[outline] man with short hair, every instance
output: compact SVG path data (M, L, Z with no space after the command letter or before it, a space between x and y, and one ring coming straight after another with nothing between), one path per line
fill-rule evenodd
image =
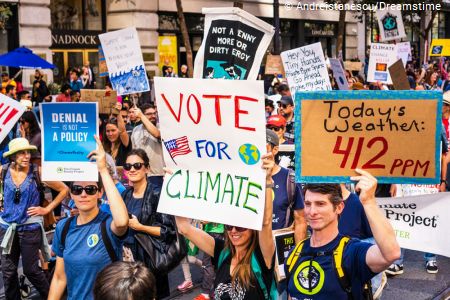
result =
M310 238L298 244L290 253L285 263L285 268L288 280L288 291L292 299L314 299L318 300L325 299L341 300L354 299L364 299L364 284L378 273L384 270L400 256L400 248L396 240L394 230L377 205L375 198L375 193L377 181L373 176L364 170L356 169L358 175L350 178L358 182L355 190L360 192L360 200L372 231L376 244L374 245L345 237L338 230L338 219L344 208L342 193L339 184L305 184L305 216L312 230L312 234ZM344 284L344 276L348 284Z
M165 164L163 158L162 141L161 143L160 131L157 122L157 111L155 106L150 104L143 104L140 109L138 108L131 108L130 110L143 122L133 129L131 136L132 147L133 149L140 148L146 152L150 161L149 171L148 175L150 181L160 187L162 186Z
M280 100L278 103L280 110L280 114L285 118L286 122L286 130L284 134L285 139L287 144L294 144L294 140L295 136L294 131L294 104L293 100L291 96L282 96Z
M50 92L47 86L45 81L43 79L43 75L42 71L38 70L35 70L35 80L33 81L32 94L31 100L33 101L35 106L38 106L40 102L41 103L45 101L45 99L50 97Z
M8 97L16 100L17 93L16 86L11 85L7 85L5 89L6 93L7 98Z
M292 97L290 90L288 85L284 83L280 84L277 88L278 94L280 94L282 96L287 96Z

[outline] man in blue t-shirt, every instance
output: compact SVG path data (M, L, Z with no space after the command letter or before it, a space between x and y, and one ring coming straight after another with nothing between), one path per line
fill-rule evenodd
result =
M336 300L357 299L363 299L363 288L365 283L376 274L384 270L396 259L400 256L400 248L396 240L393 228L379 209L375 200L376 179L366 171L355 169L359 176L352 176L351 180L357 181L356 190L360 192L360 199L376 242L375 246L352 238L343 248L342 261L342 270L351 285L348 294L343 288L337 274L336 259L332 256L343 238L338 229L338 216L342 213L344 206L341 189L338 184L306 184L305 189L305 217L312 230L311 238L297 245L288 257L285 263L285 269L288 279L288 292L293 300L313 300L332 299Z

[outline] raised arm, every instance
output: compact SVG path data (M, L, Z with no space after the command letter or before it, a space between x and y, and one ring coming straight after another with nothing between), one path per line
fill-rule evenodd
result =
M117 116L117 124L119 131L120 134L119 137L122 143L125 147L128 147L130 140L130 139L126 130L125 123L121 114L119 113ZM117 102L116 107L119 111L120 112L122 105L120 102Z
M375 192L378 180L369 173L359 169L354 170L361 175L351 177L352 180L358 181L355 189L360 192L359 198L363 206L371 229L376 242L376 244L370 247L366 255L366 263L373 272L378 273L384 270L397 259L400 257L400 248L396 239L394 231L390 223L384 216L378 206L375 199Z
M129 218L128 217L128 212L125 204L118 190L117 189L113 180L107 169L106 158L105 152L101 142L97 136L95 138L97 143L98 149L91 152L88 157L92 160L96 160L99 173L101 177L104 189L106 193L108 199L113 221L111 223L111 229L113 233L117 236L122 236L127 232Z
M133 110L134 114L139 118L146 129L152 136L156 138L160 138L160 131L143 113L139 108L135 107L130 110Z
M175 218L177 226L179 233L186 237L188 239L194 244L201 250L213 258L214 256L215 241L214 238L205 232L200 229L195 227L190 223L190 219L184 217L180 217L176 216Z
M265 202L262 229L259 234L259 243L267 268L271 268L275 247L273 239L272 229L273 207L273 181L271 176L274 165L274 157L272 153L266 153L262 158L263 163L262 167L266 172Z

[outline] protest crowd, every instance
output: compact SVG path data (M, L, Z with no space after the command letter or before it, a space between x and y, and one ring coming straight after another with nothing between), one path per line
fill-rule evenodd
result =
M202 276L201 291L194 299L380 299L389 277L404 273L403 253L396 238L397 233L377 204L376 198L414 195L406 184L378 183L375 175L357 165L348 181L299 182L294 170L297 166L292 149L300 145L296 126L302 116L296 116L299 100L288 78L295 67L286 67L286 73L265 74L264 67L257 66L259 79L264 82L264 145L257 166L262 169L263 200L259 230L218 222L211 222L209 214L203 219L163 213L158 208L161 194L169 191L170 180L183 173L168 167L168 160L201 149L182 145L187 141L162 139L166 124L160 123L159 108L166 98L155 92L159 81L148 78L135 84L150 85L147 91L116 94L116 82L111 75L104 89L97 88L94 75L89 64L70 68L57 96L52 98L41 70L36 69L32 88L27 90L7 73L2 74L2 94L23 106L25 110L0 144L1 163L0 188L2 193L0 218L1 266L6 299L25 299L30 292L30 283L43 299L165 299L175 289L185 294L194 288L190 264L201 267ZM98 180L86 180L81 175L70 181L42 180L43 153L48 147L43 141L44 129L52 126L42 110L47 103L84 103L85 90L98 90L114 100L107 110L100 109L95 121L95 146L88 151L85 159L98 170ZM440 183L428 186L433 193L449 191L448 155L450 106L450 60L440 57L431 59L423 65L417 57L410 56L403 68L409 91L438 91L442 93L442 121L437 129L441 144ZM322 63L326 72L320 74L320 79L329 83L329 90L342 90L343 81L349 93L395 90L394 85L378 80L369 80L369 50L366 61L357 69L347 70L341 61L337 60L344 78L339 77L326 56ZM161 71L162 76L175 81L171 88L176 90L179 80L188 80L187 66L181 66L179 75L167 61ZM424 272L435 274L439 271L436 253L424 253ZM200 199L202 184L198 189L198 197L189 195L189 182L195 176L188 173L186 187L179 188L178 199L188 197ZM169 282L168 273L180 265L184 276L184 282ZM241 78L237 71L226 65L223 78ZM217 155L228 156L226 146L218 145ZM287 241L280 249L276 238L279 234ZM203 79L209 76L218 69L205 69ZM209 172L203 184L214 184ZM18 275L20 258L24 275ZM74 141L82 137L74 134L69 137ZM242 154L250 161L252 152ZM222 121L233 116L223 114ZM244 208L249 197L250 183ZM216 115L217 124L222 120ZM243 183L241 178L239 194Z

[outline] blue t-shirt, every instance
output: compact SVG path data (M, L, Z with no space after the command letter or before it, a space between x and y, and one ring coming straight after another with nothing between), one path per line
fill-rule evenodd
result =
M111 215L111 212L108 200L105 192L102 196L102 198L100 206L100 210L106 212ZM126 189L124 185L120 182L119 182L115 184L115 185L119 193L122 194Z
M30 217L27 212L28 208L40 206L40 197L36 182L33 177L32 168L31 165L27 176L18 188L21 191L16 193L21 196L15 204L16 186L12 179L10 169L8 169L4 179L3 196L4 194L4 209L1 216L4 221L8 223L24 224ZM38 224L28 224L30 225L19 226L16 230L18 231L39 229L40 225ZM0 223L0 225L3 229L7 229L9 227Z
M132 196L127 202L126 198L124 201L127 208L129 214L134 215L138 220L141 216L143 203L143 198L136 198ZM128 232L128 235L124 241L125 244L133 250L135 250L134 245L135 247L135 241L134 236L136 232L135 230L130 228Z
M288 292L293 300L348 300L346 292L341 287L335 270L333 264L332 252L337 246L340 240L343 236L340 233L336 238L326 245L319 247L311 247L309 239L305 241L302 251L302 255L297 261L290 276L288 284ZM353 298L355 300L362 299L362 293L364 284L375 275L366 264L366 254L368 250L372 245L358 240L350 240L344 249L343 260L343 266L347 277L351 282ZM317 256L313 258L313 253L318 253L323 251L326 255ZM285 264L285 271L287 275L287 267ZM308 278L311 273L311 279ZM311 285L309 283L310 279Z
M89 223L81 225L76 225L77 217L73 219L66 236L65 245L65 249L61 244L61 237L65 222L69 219L61 220L57 225L52 246L53 252L59 257L64 258L64 267L67 280L68 300L75 299L93 299L93 287L97 274L105 267L112 262L102 240L101 229L101 222L106 219L106 225L107 233L118 258L122 258L122 247L120 239L111 230L112 216L99 210L99 214Z
M289 174L289 170L285 168L281 167L280 171L276 174L272 176L274 182L274 186L273 191L274 191L273 208L273 215L272 228L273 230L285 228L286 214L289 204L287 182ZM293 200L294 201L293 210L298 210L304 208L304 204L303 197L300 184L295 184L295 192ZM292 220L289 220L289 225L291 224Z
M362 240L368 238L373 237L368 220L363 207L358 197L355 193L351 193L349 197L344 201L345 205L343 211L340 216L338 226L339 231L342 235L346 235L352 238L357 238Z

